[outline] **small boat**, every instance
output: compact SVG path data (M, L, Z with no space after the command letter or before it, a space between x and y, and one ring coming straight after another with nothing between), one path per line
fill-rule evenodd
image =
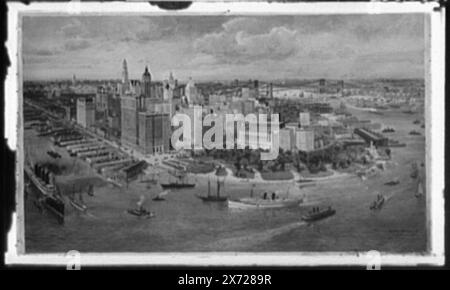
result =
M163 196L167 195L170 191L168 190L164 190L166 191L163 191L156 195L152 200L155 201L163 201L166 199Z
M395 129L391 127L386 127L388 128L384 128L382 131L382 133L391 133L395 132Z
M310 211L308 214L302 216L302 220L307 222L311 222L319 220L324 219L331 216L335 214L337 212L331 207L326 208L328 209L320 210L318 207L317 210Z
M394 186L399 184L400 182L398 178L395 179L390 181L389 181L383 184L390 186Z
M374 201L373 202L370 207L371 210L376 210L381 209L381 208L383 205L385 201L385 197L382 195L377 195L377 199Z
M420 120L417 119L413 121L413 124L420 124L421 123Z
M58 153L54 151L47 151L47 154L53 158L56 159L61 158L61 155Z
M196 196L199 198L203 201L206 202L224 202L228 200L228 197L224 196L220 196L220 182L221 181L217 180L217 192L215 196L213 195L211 195L210 185L210 181L208 179L208 192L207 196Z
M421 135L421 133L415 130L413 130L409 132L409 135Z
M388 142L388 147L406 147L406 143L402 143L397 140L395 140L389 139Z
M106 180L114 186L119 188L123 187L123 185L115 180L109 177L106 179Z
M69 202L75 209L79 211L84 212L88 209L87 205L84 202L82 197L82 193L80 190L78 193L79 197L77 201L75 198L75 188L74 190L75 185L73 185L72 195L73 196L69 197Z
M76 209L79 211L84 212L89 208L84 204L77 201L73 199L69 199L69 203Z

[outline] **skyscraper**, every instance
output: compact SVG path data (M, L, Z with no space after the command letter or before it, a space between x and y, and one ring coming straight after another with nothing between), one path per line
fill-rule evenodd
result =
M146 65L145 70L142 76L142 93L145 98L150 98L151 96L151 76L147 66Z
M122 86L123 92L126 92L129 88L128 89L129 83L128 73L127 62L125 58L123 61L122 79Z

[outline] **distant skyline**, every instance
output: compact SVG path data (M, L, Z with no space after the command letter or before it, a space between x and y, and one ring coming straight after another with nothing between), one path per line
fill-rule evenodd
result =
M60 16L56 17L27 16L23 18L23 72L25 80L70 79L75 74L78 79L121 79L123 58L127 60L130 79L140 79L147 64L154 80L164 80L172 71L176 79L184 82L190 77L199 81L243 79L258 79L262 80L323 78L338 79L379 78L424 78L424 16L420 14L396 15L379 15L269 16L93 16Z

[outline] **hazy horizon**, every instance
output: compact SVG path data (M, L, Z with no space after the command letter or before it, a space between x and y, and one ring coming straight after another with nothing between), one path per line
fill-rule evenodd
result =
M127 59L130 79L140 79L147 64L154 80L159 81L167 78L170 71L182 82L191 77L198 82L258 79L262 81L290 79L424 79L424 16L420 14L398 15L380 15L267 16L135 16L57 16L53 17L25 16L23 20L23 80L71 79L74 74L81 80L121 79L122 59Z

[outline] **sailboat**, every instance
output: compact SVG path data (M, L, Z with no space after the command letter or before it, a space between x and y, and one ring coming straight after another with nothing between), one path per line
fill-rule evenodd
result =
M169 190L165 190L161 192L156 195L152 200L155 201L163 201L166 199L163 196L167 195L170 191Z
M224 196L220 196L220 182L218 178L217 180L217 191L216 195L211 195L211 189L210 180L208 180L208 192L207 196L199 196L197 197L201 199L205 202L224 202L228 200L228 197Z
M423 184L421 180L420 179L417 186L417 190L415 194L415 197L418 198L422 196L423 196L424 192Z

